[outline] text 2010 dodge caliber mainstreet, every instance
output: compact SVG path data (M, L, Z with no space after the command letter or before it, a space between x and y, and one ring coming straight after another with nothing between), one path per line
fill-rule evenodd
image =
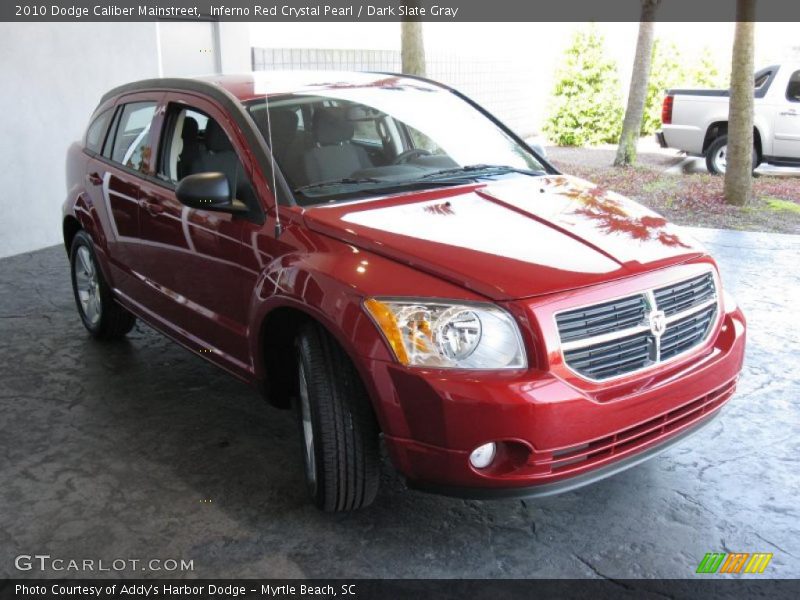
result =
M560 173L493 116L456 91L430 81L391 74L308 72L143 81L116 88L102 98L82 141L69 149L63 227L78 311L86 328L99 339L124 336L139 318L206 359L259 388L274 406L295 408L302 437L307 488L318 507L334 512L369 505L378 490L381 439L393 462L412 487L473 498L546 495L575 488L639 463L708 423L733 394L745 347L745 316L722 288L716 264L692 239L658 215L614 193Z

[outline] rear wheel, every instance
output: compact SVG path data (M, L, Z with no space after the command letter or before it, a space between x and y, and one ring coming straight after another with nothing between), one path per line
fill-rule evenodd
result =
M368 397L355 367L338 344L321 326L312 323L303 327L296 340L297 372L298 381L296 407L302 443L307 487L310 495L320 509L331 512L354 510L369 505L374 499L378 489L380 461L377 424Z
M715 139L709 146L705 153L706 164L708 171L713 174L724 174L727 167L728 142L727 135L722 135ZM752 167L754 171L759 164L757 148L753 147L753 163Z
M114 339L122 337L132 329L135 323L135 317L115 301L110 288L106 282L97 263L92 241L89 235L83 231L79 231L73 239L70 255L72 285L77 308L84 326L94 337L102 339Z

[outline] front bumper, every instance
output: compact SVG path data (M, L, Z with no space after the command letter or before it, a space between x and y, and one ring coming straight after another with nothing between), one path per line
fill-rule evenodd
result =
M573 489L608 476L646 460L712 420L733 394L743 360L745 343L745 319L737 307L725 312L717 332L707 346L682 360L608 389L589 385L584 389L558 372L530 370L524 373L480 376L473 373L411 370L387 363L373 363L370 368L378 385L385 442L394 464L413 487L470 498L549 495ZM498 458L488 469L477 470L467 460L472 449L489 441L499 442Z
M568 492L594 483L638 465L658 455L696 433L718 417L720 411L718 410L699 422L670 437L665 441L640 452L587 472L554 482L536 484L529 487L493 488L459 487L435 484L427 482L409 482L410 487L423 491L454 497L475 499L539 498Z

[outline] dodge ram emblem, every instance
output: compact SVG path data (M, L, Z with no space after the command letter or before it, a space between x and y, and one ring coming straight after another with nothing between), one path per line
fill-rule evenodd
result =
M658 310L650 312L649 319L650 330L655 337L660 338L666 330L666 316L664 311Z

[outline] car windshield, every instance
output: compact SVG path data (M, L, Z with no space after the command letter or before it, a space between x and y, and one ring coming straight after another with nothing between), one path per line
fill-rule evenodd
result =
M338 200L360 198L398 191L453 185L486 178L536 176L544 174L546 169L527 147L521 145L480 111L448 90L409 85L395 85L386 87L356 86L274 96L248 103L247 108L268 144L271 126L274 157L300 205L309 205Z

